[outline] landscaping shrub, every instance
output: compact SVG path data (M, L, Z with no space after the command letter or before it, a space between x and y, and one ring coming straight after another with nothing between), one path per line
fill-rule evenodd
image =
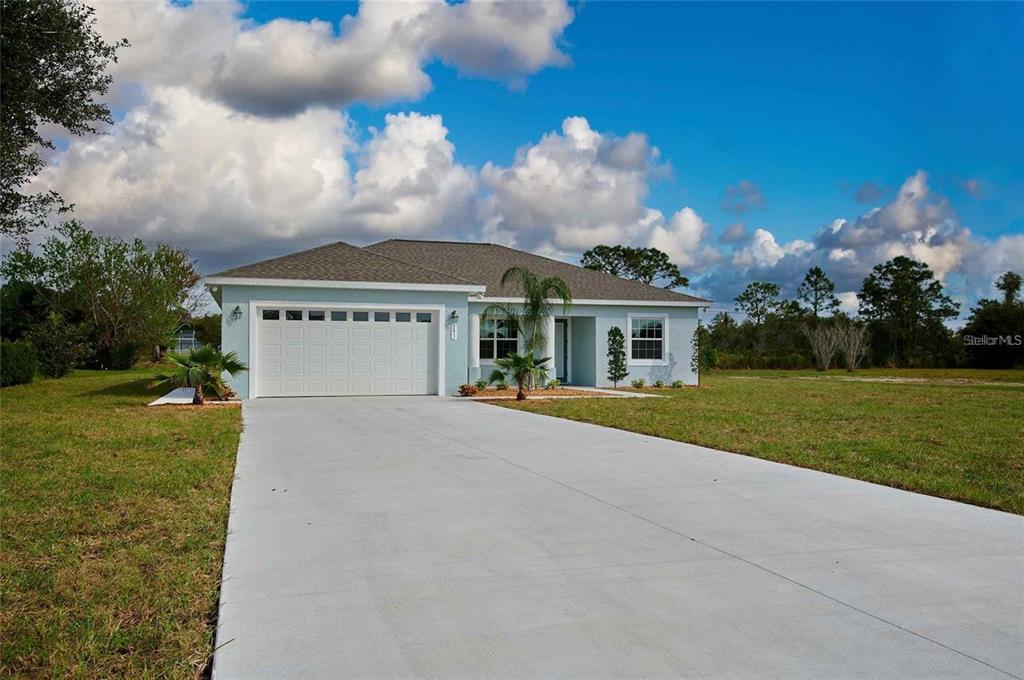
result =
M509 389L510 385L506 380L503 379L496 382L495 386L497 390L505 390Z
M681 388L685 385L684 384L682 380L676 380L671 383L671 387L677 389Z
M14 342L5 339L0 342L0 386L7 386L31 383L37 370L38 364L35 349L30 342L22 340Z
M473 396L478 393L478 389L475 385L469 384L464 384L459 386L459 392L460 396Z
M481 391L486 389L489 384L488 380L482 378L475 381L474 385L477 390Z
M546 389L557 389L561 384L558 379L549 380L546 386Z
M61 315L52 311L44 321L32 329L29 336L38 358L38 370L42 375L53 378L60 378L69 373L83 353L84 349L81 339L82 331L80 326L66 323Z
M654 386L656 388L664 388L666 383L662 380L659 380L655 381Z
M638 389L642 388L646 386L646 382L644 378L640 378L632 381L631 383L632 387Z

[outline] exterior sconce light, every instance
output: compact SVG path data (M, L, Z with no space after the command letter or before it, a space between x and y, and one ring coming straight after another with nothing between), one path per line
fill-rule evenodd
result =
M450 318L453 322L457 322L459 319L459 315L457 310L453 310L451 313Z
M233 320L237 320L241 318L243 314L242 310L240 306L236 305L236 306L231 313L231 317Z

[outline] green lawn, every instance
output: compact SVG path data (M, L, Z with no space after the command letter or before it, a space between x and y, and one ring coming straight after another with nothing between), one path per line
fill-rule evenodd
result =
M193 677L202 673L210 656L230 490L240 426L238 407L144 407L163 390L150 390L151 369L122 372L77 371L65 378L0 390L0 447L2 480L0 565L4 590L0 621L3 675L37 677Z
M498 403L502 406L600 424L806 467L914 491L1024 514L1024 387L1017 385L990 385L955 381L1024 382L1024 371L873 371L858 372L854 378L930 378L930 383L861 382L845 380L849 374L834 371L824 376L813 371L758 371L712 372L704 376L701 388L646 390L666 397L659 399L586 399Z

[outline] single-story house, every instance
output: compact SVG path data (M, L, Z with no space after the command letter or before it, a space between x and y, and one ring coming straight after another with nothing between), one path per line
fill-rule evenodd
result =
M574 301L570 306L557 305L547 324L545 356L553 357L553 376L567 384L594 386L611 385L607 377L607 334L614 325L625 334L628 379L697 382L691 363L698 308L709 306L709 301L495 244L392 239L361 248L340 242L224 271L207 277L207 285L222 309L222 350L235 352L250 368L232 381L232 387L241 398L281 396L451 394L462 384L491 375L494 360L519 347L521 341L502 319L481 318L489 304L521 302L518 291L500 284L503 273L512 265L522 265L540 277L559 276L568 284Z

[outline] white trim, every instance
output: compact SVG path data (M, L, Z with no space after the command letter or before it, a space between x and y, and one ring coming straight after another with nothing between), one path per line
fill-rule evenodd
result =
M669 316L657 314L627 313L627 365L642 366L662 366L669 365ZM639 319L657 319L662 321L662 359L632 359L632 322L634 318Z
M473 284L442 284L383 282L345 281L302 279L283 279L232 277L207 277L206 286L229 285L279 287L354 289L369 290L437 291L460 292L481 292L485 290L485 286Z
M326 310L337 309L373 309L393 311L429 311L438 313L437 325L438 329L438 354L436 395L445 397L445 351L447 338L446 331L448 324L445 305L423 304L390 304L284 301L260 300L249 302L250 317L249 322L249 398L257 398L256 382L257 332L257 312L260 308L271 307Z
M629 300L573 299L571 305L565 305L566 308L577 305L588 306L629 306L652 307L708 307L714 303L707 301L663 301ZM474 296L470 298L470 302L493 303L524 303L523 298ZM548 302L556 306L562 306L562 301L558 299L549 299Z

